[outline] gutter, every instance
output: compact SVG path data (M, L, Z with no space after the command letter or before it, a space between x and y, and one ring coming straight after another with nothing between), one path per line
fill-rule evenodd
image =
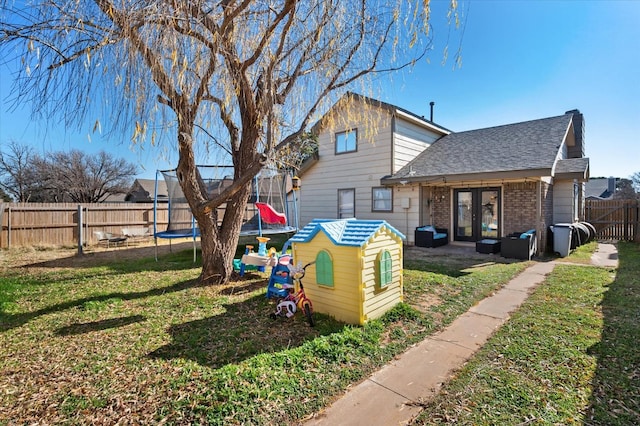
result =
M486 172L458 174L437 175L423 176L392 176L380 178L380 185L389 185L413 183L441 183L450 184L473 181L486 181L510 179L539 179L543 176L551 176L551 168L541 168L539 169L516 170L508 171Z

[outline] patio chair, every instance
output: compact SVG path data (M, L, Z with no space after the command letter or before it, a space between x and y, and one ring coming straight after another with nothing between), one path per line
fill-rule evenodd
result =
M112 245L116 247L123 244L127 241L127 236L115 236L111 233L100 231L94 231L94 235L95 235L97 239L99 244L106 246L108 248Z
M501 256L507 258L514 258L524 260L531 260L531 258L537 254L537 245L536 232L534 229L524 232L517 232L509 234L501 239Z
M135 242L139 242L144 241L150 238L149 227L133 227L129 228L122 228L122 235L130 241Z

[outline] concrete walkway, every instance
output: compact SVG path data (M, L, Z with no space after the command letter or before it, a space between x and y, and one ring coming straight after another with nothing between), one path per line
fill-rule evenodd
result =
M442 386L475 353L527 298L554 268L555 262L535 263L513 279L495 294L483 300L459 317L445 329L412 347L396 359L350 390L340 399L305 424L309 425L360 425L364 426L408 424L422 409L420 404L436 395ZM593 266L617 267L617 250L613 244L600 244L592 259Z

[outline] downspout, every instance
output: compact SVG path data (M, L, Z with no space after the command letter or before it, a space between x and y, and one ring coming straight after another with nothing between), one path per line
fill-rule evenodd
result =
M535 239L536 238L540 239L536 243L537 247L540 247L540 243L542 242L542 237L545 227L541 226L544 222L542 211L542 182L540 179L537 183L537 213L538 221L536 233ZM545 237L546 239L546 234Z

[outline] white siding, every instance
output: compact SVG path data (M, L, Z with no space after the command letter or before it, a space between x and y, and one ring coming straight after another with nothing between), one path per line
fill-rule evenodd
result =
M394 155L393 174L399 170L442 135L427 130L413 123L397 118L395 123L394 142Z
M411 234L419 221L419 188L415 185L393 188L393 212L372 212L372 187L380 187L380 179L396 172L442 135L401 117L396 117L394 123L390 112L385 109L374 112L364 107L359 114L349 113L327 121L333 123L325 127L318 136L319 152L319 161L302 175L302 188L300 192L300 226L304 226L315 218L337 218L338 210L338 189L355 189L355 216L359 219L384 219L401 232ZM357 152L335 155L335 134L350 129L358 129L358 141ZM403 198L411 198L409 209L404 209L400 203ZM371 126L375 126L376 132L371 132Z
M377 120L378 127L375 135L368 135L369 131L356 119L337 127L326 129L318 136L319 152L319 161L302 176L302 184L300 206L301 227L315 218L337 218L337 189L355 189L355 214L358 219L383 219L385 214L371 214L372 187L380 186L380 178L391 173L391 117L386 114ZM348 131L349 127L358 129L357 152L335 155L335 132Z
M574 185L573 181L555 181L553 188L553 223L570 223L574 222Z

